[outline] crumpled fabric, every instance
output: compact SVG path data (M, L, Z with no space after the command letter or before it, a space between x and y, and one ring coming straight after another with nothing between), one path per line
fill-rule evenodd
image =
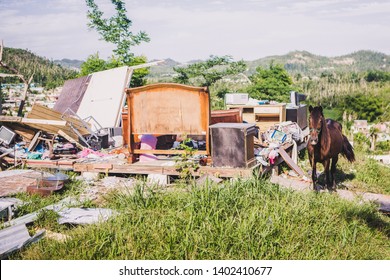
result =
M276 150L272 150L269 154L269 157L268 155L271 164L274 164L275 163L275 159L277 158L279 154Z
M104 157L109 155L102 153L98 151L95 151L91 149L87 148L86 148L77 154L78 159L79 158L84 158L91 157Z
M149 134L145 134L140 137L141 141L140 149L143 150L155 150L156 148L157 142L157 138L154 136ZM139 158L140 163L141 162L157 160L157 156L153 154L141 154Z

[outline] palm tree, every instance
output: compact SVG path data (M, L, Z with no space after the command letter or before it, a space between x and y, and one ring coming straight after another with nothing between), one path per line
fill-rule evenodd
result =
M370 150L373 151L375 150L376 142L379 131L379 129L377 127L373 126L370 128L369 135L371 139L371 145Z

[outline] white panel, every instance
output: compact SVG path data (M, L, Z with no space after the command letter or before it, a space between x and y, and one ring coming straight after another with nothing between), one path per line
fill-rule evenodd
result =
M281 110L281 108L279 107L269 107L263 106L265 107L254 107L254 113L272 114L279 114Z
M77 112L77 115L84 119L91 116L103 127L112 127L119 126L119 118L125 99L125 89L128 85L131 71L133 71L126 66L116 68L99 72L93 73L87 89Z
M239 104L243 105L247 103L249 100L249 94L243 93L236 93L234 94L226 94L225 96L225 100L226 104Z

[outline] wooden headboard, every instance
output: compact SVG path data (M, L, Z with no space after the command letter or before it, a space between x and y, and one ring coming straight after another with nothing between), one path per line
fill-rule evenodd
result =
M128 118L129 134L127 139L129 144L130 153L142 153L133 149L134 135L146 134L163 135L184 135L204 135L206 140L207 154L209 154L209 133L208 129L210 120L210 98L207 88L203 87L194 87L180 84L168 83L160 83L140 87L127 89ZM152 153L161 154L168 152L164 150L153 150Z

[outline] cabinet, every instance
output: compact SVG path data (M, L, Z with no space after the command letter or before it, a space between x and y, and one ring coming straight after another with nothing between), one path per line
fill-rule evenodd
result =
M213 165L215 167L249 168L256 164L256 160L254 156L254 136L256 136L256 129L254 124L238 123L218 123L210 126L211 144L211 150Z
M243 118L244 122L255 124L259 127L261 132L267 131L270 127L277 123L286 121L286 103L279 103L278 104L256 105L227 105L227 109L235 109L239 108L242 110Z

